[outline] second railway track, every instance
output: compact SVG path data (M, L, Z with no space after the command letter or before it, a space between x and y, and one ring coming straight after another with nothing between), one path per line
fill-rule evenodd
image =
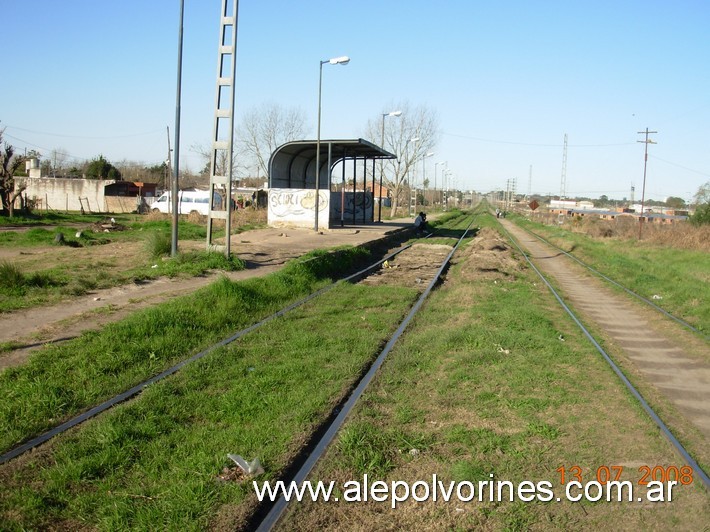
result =
M177 489L154 482L142 469L157 461L180 472L184 484L194 490L205 490L205 481L194 483L194 476L214 469L215 456L229 452L265 459L265 468L284 480L303 481L334 438L348 413L372 380L390 350L418 311L455 252L454 243L463 239L474 217L461 218L442 235L450 240L415 244L396 258L387 257L373 265L379 280L365 280L374 287L363 287L356 292L335 287L320 305L306 304L311 310L299 311L283 322L270 319L254 335L235 335L234 347L220 343L165 381L146 386L144 400L127 403L89 423L84 428L71 430L57 440L9 463L4 473L0 468L0 482L7 481L10 470L19 479L29 475L39 464L73 470L72 461L88 465L91 476L111 478L110 467L118 467L122 477L140 476L140 491L127 491L113 486L117 481L91 483L100 494L108 488L108 497L132 502L130 511L118 505L116 515L124 513L133 517L101 521L104 528L116 525L140 528L152 509L171 503ZM272 506L259 505L256 515L246 508L223 522L241 522L241 527L269 529L278 522L286 507L283 499ZM236 499L252 510L254 494L248 495L252 482L229 482L236 479L230 470L219 489L207 489L224 504ZM339 333L339 327L348 327L349 333L373 329L368 344L381 344L371 355L358 355L357 335ZM342 321L331 327L334 337L342 336L345 343L331 342L328 335L313 334L320 321L342 311ZM317 373L313 364L325 368L343 365L340 384L334 387ZM416 298L396 290L397 281L377 293L378 285L390 274L399 279L400 285L414 286L421 295ZM255 359L249 349L268 344L270 353ZM176 423L175 436L159 435L160 427ZM186 509L177 513L190 524L190 502L182 499ZM205 425L205 436L197 441L187 434ZM475 267L482 272L498 271L479 259ZM131 437L119 436L116 422L122 420ZM59 473L53 473L47 489L51 493L53 482L61 485ZM236 396L236 389L253 391L249 398ZM105 447L127 457L125 466ZM392 322L389 335L381 335L382 325ZM210 526L220 527L220 516L211 516ZM301 418L296 431L289 424L293 417ZM366 294L370 289L380 299L370 302ZM351 280L367 277L370 272L360 271ZM293 394L303 382L306 395ZM349 305L347 299L355 296L364 298ZM409 297L409 310L399 311ZM434 268L435 257L441 257L441 264ZM283 316L290 306L273 316ZM148 439L154 430L155 444ZM302 409L313 401L314 408ZM197 521L202 528L208 521Z

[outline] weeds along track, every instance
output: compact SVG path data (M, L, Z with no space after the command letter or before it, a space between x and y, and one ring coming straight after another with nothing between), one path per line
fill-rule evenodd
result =
M244 328L218 341L187 358L181 359L169 367L90 407L57 423L52 420L62 416L53 415L39 424L50 428L39 433L34 429L28 428L12 438L23 442L0 454L0 465L10 461L62 434L74 427L136 396L151 386L177 373L184 368L227 346L290 312L331 291L342 281L349 283L362 281L366 284L381 284L369 280L381 276L389 280L386 284L403 284L415 288L419 293L436 282L431 278L438 278L453 251L446 245L427 245L415 241L399 248L362 269L336 282L332 282ZM460 243L474 219L468 216L464 221L468 225L462 236L459 228L463 222L456 218L427 237L437 236L447 238L457 235ZM18 403L13 412L3 412L11 425L26 413L21 403L24 391L9 390ZM322 260L322 256L304 259L303 265Z
M649 404L623 371L601 345L601 341L593 335L577 316L573 310L571 302L566 300L531 259L529 253L525 251L509 231L501 223L501 228L507 235L510 240L531 267L551 292L559 304L601 355L628 390L675 448L685 462L696 471L706 488L710 489L710 478L697 462L680 442L657 413ZM530 231L524 230L528 233L541 240L546 244L572 258L569 254L546 242ZM589 268L587 265L578 261L584 266ZM519 229L523 230L517 226L511 226ZM677 318L672 318L680 322Z
M333 441L336 435L348 416L355 406L384 362L387 356L418 312L426 299L440 280L459 246L467 236L475 217L471 217L467 222L467 226L455 244L436 267L436 271L424 290L377 357L364 374L352 391L345 402L334 411L338 414L318 431L322 434L312 449L308 449L299 457L300 466L289 481L299 484L305 481L316 464L324 454ZM273 529L284 514L290 502L282 495L271 507L266 514L263 509L257 513L257 517L264 515L258 524L257 531L267 531Z
M224 482L220 473L227 453L240 453L247 457L260 456L268 470L283 477L306 474L387 356L444 272L458 245L467 237L476 215L454 217L428 238L404 246L340 281L328 284L129 389L106 400L2 455L0 484L7 488L0 497L0 520L9 516L18 528L73 528L83 521L95 519L111 529L110 521L141 527L137 513L148 512L144 526L155 525L152 505L180 505L179 512L195 519L190 507L204 494L204 470L213 478L207 483ZM406 254L431 258L430 249L449 251L435 263L419 269L414 282L407 276L385 286L357 282L385 269L403 274ZM225 483L218 497L247 497L239 483ZM95 493L99 481L107 483L99 488L113 517L102 514ZM249 512L258 507L255 519L274 514L271 508L248 503ZM76 521L65 517L72 508L93 508ZM146 495L116 485L136 481ZM36 496L46 501L38 506L27 506ZM318 266L318 259L307 259L299 264ZM26 412L21 408L15 414L15 420ZM432 241L456 243L453 247ZM152 502L141 509L140 501Z
M571 253L557 246L530 229L519 226L519 227L542 242L565 255L607 282L617 287L669 318L706 340L710 340L710 336L687 322L664 309L649 299L635 292L586 263Z

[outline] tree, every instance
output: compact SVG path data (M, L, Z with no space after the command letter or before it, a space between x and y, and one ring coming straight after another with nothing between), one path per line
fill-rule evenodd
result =
M665 203L666 207L673 209L682 209L686 207L685 200L679 197L672 197L672 196L667 198Z
M4 129L0 129L0 204L2 211L7 213L10 218L14 213L14 202L22 193L27 188L23 181L16 184L15 174L25 161L24 157L20 156L15 156L13 146L3 141L3 137Z
M698 226L703 225L710 225L710 203L706 203L697 207L695 212L689 219L692 225Z
M428 152L432 150L438 141L438 119L435 111L425 106L412 107L409 103L405 102L390 106L386 109L402 110L402 115L385 123L384 142L382 148L396 155L396 159L384 160L384 183L392 192L391 216L395 216L403 192L410 186L416 166ZM367 135L376 144L382 142L382 112L376 119L368 120L367 129Z
M64 173L65 169L65 165L67 161L68 157L66 150L60 149L55 149L51 151L49 158L51 165L52 176L56 178L58 173L61 177Z
M704 184L700 186L698 190L694 196L694 204L697 206L710 203L710 180Z
M102 179L121 180L121 172L116 168L103 157L103 155L99 155L99 157L89 162L85 172L87 178L92 179Z
M248 111L234 132L234 151L232 155L232 173L235 180L238 176L253 177L254 168L261 179L268 178L268 162L274 150L284 143L303 138L305 131L305 119L302 111L295 109L285 109L277 104L269 103ZM211 171L213 152L212 148L193 143L190 149L201 156L204 164L200 174L208 178ZM217 175L227 175L229 162L227 150L218 150L215 162Z
M689 219L692 224L697 226L710 224L710 180L700 187L694 197L695 201L695 212Z
M268 177L268 163L272 153L280 146L285 143L303 138L305 131L305 119L304 114L301 110L294 108L286 108L274 103L266 103L247 112L242 120L235 133L240 147L239 156L247 160L243 161L241 165L250 168L255 166L259 175Z

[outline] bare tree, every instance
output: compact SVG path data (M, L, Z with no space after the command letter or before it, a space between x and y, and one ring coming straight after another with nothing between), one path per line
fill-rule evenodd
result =
M213 149L196 143L190 146L190 151L199 155L203 162L203 166L197 174L192 176L193 180L199 181L199 186L206 186L209 182L213 153ZM217 150L216 159L216 166L215 170L218 175L228 175L228 164L229 162L227 150ZM240 170L239 158L235 150L232 158L233 180Z
M59 148L61 149L54 149L52 150L49 158L51 163L52 176L56 177L58 173L61 177L63 175L68 158L66 150Z
M259 177L264 178L268 177L268 162L273 151L281 145L289 141L296 140L303 137L305 129L305 119L302 111L295 109L286 109L277 104L271 103L266 103L247 112L241 122L234 130L235 146L232 163L233 175L240 175L247 178L255 177L252 173L254 169ZM211 169L212 149L199 144L193 144L189 149L200 155L204 163L201 174L208 177ZM228 162L226 150L218 150L215 170L221 175L227 175Z
M26 184L22 181L16 184L14 174L20 167L24 161L24 157L19 156L15 156L13 146L7 143L3 143L3 138L4 129L0 129L0 203L3 211L6 211L11 218L14 213L14 202L22 193L26 188Z
M240 157L244 157L242 164L246 163L249 168L256 166L257 174L268 177L268 162L273 151L281 145L287 142L303 138L305 131L305 115L301 110L294 108L286 108L274 103L265 103L260 106L247 112L237 129L236 134L240 147Z
M384 142L381 147L397 156L395 160L385 160L384 165L384 183L392 192L391 216L395 216L398 207L402 200L403 192L410 187L416 165L422 160L425 155L434 148L438 141L438 118L436 112L427 106L412 106L406 102L390 105L385 111L402 110L401 116L387 121L384 128ZM382 112L377 119L371 119L367 125L368 138L376 144L380 144L382 140Z
M709 181L699 187L694 197L694 202L695 206L706 204L710 204L710 181Z

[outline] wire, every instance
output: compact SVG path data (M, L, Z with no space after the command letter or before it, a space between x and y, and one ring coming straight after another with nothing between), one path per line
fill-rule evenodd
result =
M101 140L112 139L129 138L150 135L158 133L164 133L163 129L125 135L107 136L83 136L59 134L37 131L30 130L10 125L6 125L5 127L31 133L56 137L80 139L88 139Z
M692 169L676 163L662 159L653 155L649 154L649 157L677 167L681 168L700 175L706 176L710 176L710 172L704 172Z
M488 139L444 132L442 130L441 134L443 135L483 142L503 144L514 145L540 147L551 147L562 148L562 144L551 144L529 143L514 141L509 141ZM628 142L624 143L598 144L569 144L568 147L608 147L619 146L634 145L634 142Z

